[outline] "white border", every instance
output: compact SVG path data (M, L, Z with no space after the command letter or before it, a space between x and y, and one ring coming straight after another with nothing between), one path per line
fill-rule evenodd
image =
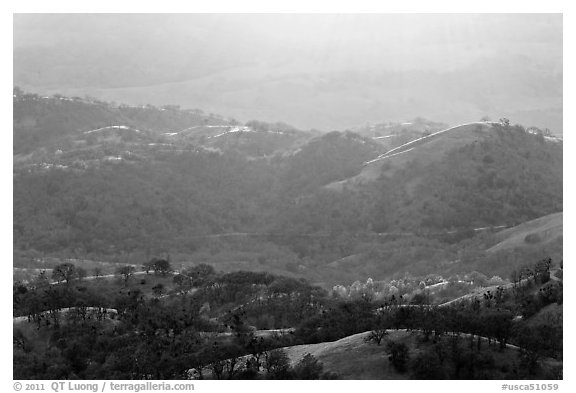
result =
M575 79L574 49L575 25L576 21L570 1L555 0L510 2L493 0L478 1L473 3L460 0L402 1L391 2L356 0L352 1L336 0L330 1L294 0L281 2L246 0L215 0L198 2L165 0L157 2L139 3L120 2L116 0L101 0L97 2L63 1L49 0L19 1L11 0L8 5L4 4L0 21L2 48L7 60L3 62L1 103L4 134L2 142L2 183L6 188L2 196L2 249L7 260L11 259L12 235L12 124L12 100L10 95L12 82L12 13L98 12L153 13L185 12L204 13L215 12L244 13L251 12L344 13L393 13L406 12L429 13L476 13L480 12L497 13L509 12L532 13L564 13L564 101L565 113L563 126L565 151L573 152L571 131L574 127L573 113ZM423 391L435 391L439 389L458 392L499 392L501 384L495 381L445 381L441 382L427 381L363 381L361 389L396 390L408 388ZM4 274L3 280L2 308L5 320L2 325L3 349L2 385L5 392L12 391L12 355L9 339L12 334L11 321L11 274ZM310 383L293 381L274 382L270 381L246 382L197 383L196 391L208 390L248 389L252 391L268 391L291 392L295 389L310 387ZM568 289L565 293L565 340L564 381L559 381L562 392L575 385L573 359L574 341L569 333L574 326L574 313L572 309L574 294ZM565 203L564 220L567 224L565 228L565 250L568 284L573 276L571 266L574 253L571 224L575 222L574 211L570 203ZM564 201L574 201L573 177L569 169L574 167L574 156L567 154L564 158ZM357 381L323 381L325 388L337 391L349 391L359 387Z

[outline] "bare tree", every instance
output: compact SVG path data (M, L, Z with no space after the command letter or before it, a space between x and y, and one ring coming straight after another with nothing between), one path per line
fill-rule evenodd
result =
M125 286L126 286L131 276L132 277L133 276L135 269L133 266L129 265L119 267L115 272L121 276Z
M62 263L64 264L57 265L54 269L52 273L52 278L60 284L63 280L68 286L72 280L78 277L78 272L74 264L68 263Z

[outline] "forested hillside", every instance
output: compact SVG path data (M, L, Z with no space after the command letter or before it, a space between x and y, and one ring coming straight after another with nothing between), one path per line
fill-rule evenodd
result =
M352 285L348 296L334 290L331 294L302 280L268 274L241 271L223 273L201 264L175 272L167 260L152 260L137 277L133 266L120 266L114 277L96 276L89 280L82 268L71 264L61 264L51 273L52 283L44 272L28 284L14 283L14 378L19 379L143 379L335 379L339 378L402 379L562 379L562 272L549 259L527 264L513 284L482 291L477 298L462 298L454 302L438 304L444 293L433 292L435 277L427 277L409 293L404 289L411 284L409 280L394 281L396 292L375 294L382 283L369 282L362 292ZM352 353L356 358L353 367L348 363ZM342 351L346 351L349 357L342 359Z
M71 257L136 263L156 255L169 255L181 264L199 260L230 271L240 267L252 270L266 270L307 277L319 283L338 283L353 279L391 277L400 273L467 272L468 266L447 264L465 255L474 255L484 250L485 241L462 242L496 228L509 227L562 210L562 142L516 125L491 123L472 139L473 126L423 140L414 151L380 160L378 177L360 184L350 181L367 169L365 163L405 142L408 136L423 138L436 123L419 120L421 126L405 129L399 126L393 132L405 137L383 144L378 136L362 136L350 131L320 135L281 123L249 122L244 125L213 115L171 107L132 107L58 96L45 98L15 90L14 107L14 241L17 263L28 264L40 256ZM485 268L474 261L474 269L489 274L509 274L501 268ZM343 186L337 191L327 186L336 182Z

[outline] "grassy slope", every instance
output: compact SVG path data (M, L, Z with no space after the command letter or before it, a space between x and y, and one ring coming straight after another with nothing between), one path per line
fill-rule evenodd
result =
M309 352L324 364L324 370L337 373L341 379L407 379L408 375L399 373L391 366L383 343L379 346L365 341L369 332L364 332L341 339L337 341L295 346L285 348L286 352L290 359L291 364L295 364L303 358ZM406 339L406 332L391 332L388 337L395 339L399 338Z
M324 371L337 373L340 379L377 379L381 380L398 379L411 379L410 369L405 373L400 373L395 370L388 358L386 347L386 340L405 343L409 348L409 359L415 359L419 353L426 349L432 342L422 342L417 332L395 331L390 331L380 346L364 340L370 332L361 333L346 337L337 341L288 347L284 348L293 366L309 352L324 364ZM511 347L501 351L495 347L489 347L484 340L481 353L489 354L494 357L495 365L491 375L494 379L510 378L509 374L502 373L502 369L519 370L519 363L517 348ZM547 368L560 366L563 362L546 357L543 362L543 368L534 378L539 379L544 378ZM463 350L469 346L469 339L463 338L460 344Z
M367 163L360 174L344 181L329 184L327 188L337 190L341 190L345 184L357 184L375 180L382 175L388 176L406 165L417 157L424 162L432 162L440 158L447 152L451 150L474 142L484 138L489 135L490 124L478 122L452 127L435 133L425 137L416 139L394 149Z
M499 242L487 250L492 253L508 249L528 246L524 239L531 234L537 234L541 240L535 244L539 246L553 242L562 236L563 232L563 213L559 212L542 217L526 222L514 227L499 232L496 236Z
M489 131L490 126L482 123L472 123L464 125L453 127L419 139L412 141L385 154L382 160L376 161L367 165L359 177L364 180L369 180L377 178L382 173L381 166L388 162L392 165L384 170L384 175L389 175L399 168L403 167L417 156L422 162L432 162L440 158L448 151L484 138L489 135L486 131Z

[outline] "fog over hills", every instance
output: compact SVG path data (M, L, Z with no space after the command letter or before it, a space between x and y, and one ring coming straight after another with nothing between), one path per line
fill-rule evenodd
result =
M298 380L329 379L435 379L556 380L563 378L563 240L562 15L543 14L235 15L27 14L14 17L13 156L12 168L13 380L147 380L189 379ZM559 384L537 384L544 391ZM76 390L94 385L73 383Z
M488 116L496 120L506 116L514 123L551 129L554 134L562 135L562 18L561 14L537 15L417 15L265 15L239 14L187 15L111 15L15 15L14 17L14 84L42 94L91 95L99 99L136 104L174 104L232 116L243 122L253 119L268 121L284 121L302 129L316 128L325 131L354 127L368 122L403 121L421 116L454 125Z

